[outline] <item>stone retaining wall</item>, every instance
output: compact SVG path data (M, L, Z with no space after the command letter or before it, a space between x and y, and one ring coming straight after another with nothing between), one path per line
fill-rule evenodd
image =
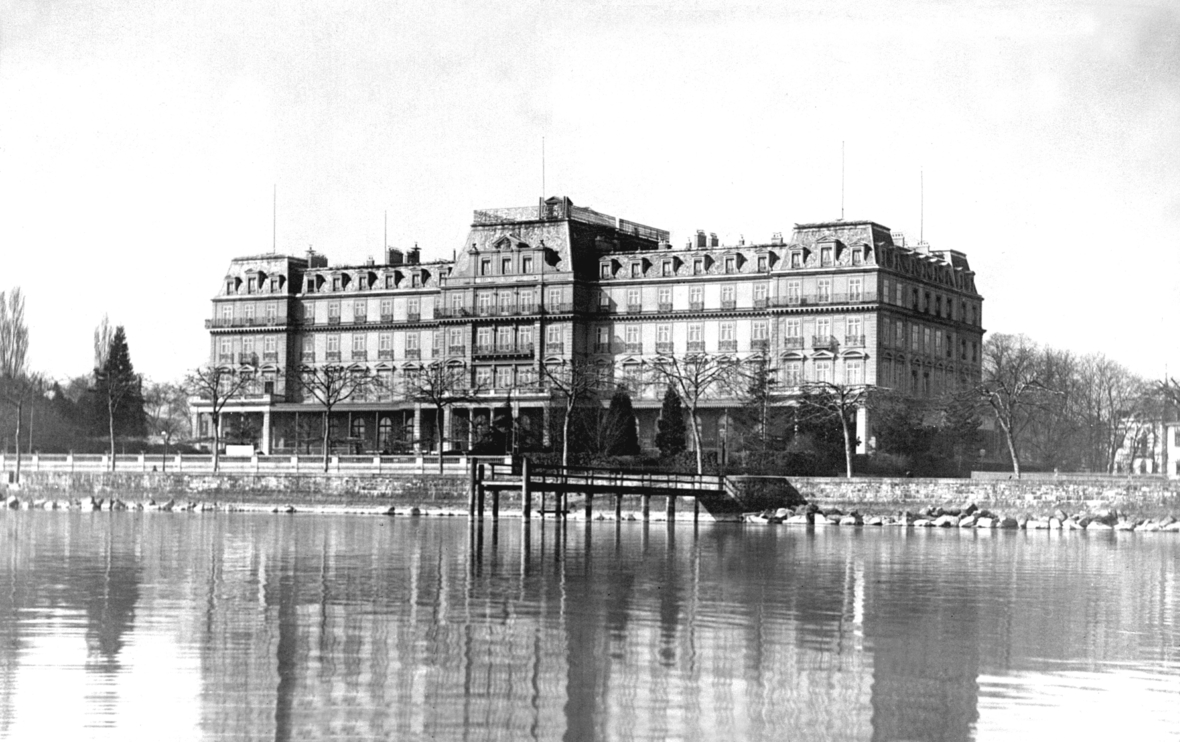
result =
M1180 482L1172 480L1127 480L1079 478L1020 480L1011 479L997 480L893 478L838 478L796 477L791 480L806 499L826 507L858 508L866 512L888 512L900 510L915 510L923 506L952 504L956 506L972 501L981 508L1009 512L1050 513L1059 506L1067 510L1103 505L1112 507L1172 512L1180 512Z
M305 506L318 505L345 507L420 507L467 509L467 477L451 475L401 475L277 474L215 474L105 472L101 473L30 472L23 475L19 492L22 497L74 499L115 497L127 501L154 498L158 500L171 498L207 502Z

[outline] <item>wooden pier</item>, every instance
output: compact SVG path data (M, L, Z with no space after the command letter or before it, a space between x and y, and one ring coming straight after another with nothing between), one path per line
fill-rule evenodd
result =
M729 494L724 476L567 467L535 466L527 459L522 459L518 466L476 464L470 468L469 515L482 520L488 507L494 520L499 518L501 493L519 493L522 518L532 518L534 497L538 498L537 514L566 518L569 513L569 494L581 495L585 520L592 520L595 499L613 498L613 509L616 520L622 520L623 498L628 497L641 497L642 520L650 520L650 501L653 496L664 498L666 518L670 521L675 520L677 499L684 498L692 499L694 522L698 517L702 498L726 499ZM552 495L551 508L546 510L546 495Z

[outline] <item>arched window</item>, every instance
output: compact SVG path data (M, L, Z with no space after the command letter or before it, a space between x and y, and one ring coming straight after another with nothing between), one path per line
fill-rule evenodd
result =
M382 417L379 422L378 432L379 442L379 447L382 453L386 453L392 450L393 432L393 425L392 420L388 417Z
M350 435L353 439L362 440L365 438L365 429L366 431L365 419L359 417L352 420Z

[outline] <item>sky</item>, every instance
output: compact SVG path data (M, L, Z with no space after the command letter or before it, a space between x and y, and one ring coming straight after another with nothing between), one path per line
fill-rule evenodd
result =
M32 369L60 378L88 373L93 364L92 332L104 315L125 328L136 369L155 381L175 380L207 359L210 304L232 257L269 252L302 255L310 245L338 264L380 255L385 229L391 246L421 245L424 260L447 258L463 244L474 208L533 205L542 193L671 231L676 245L701 228L730 240L765 241L801 222L865 218L968 255L984 300L986 331L1023 334L1052 347L1107 355L1146 377L1180 373L1180 346L1174 340L1180 297L1180 7L1173 2L752 2L696 0L521 2L268 1L0 0L0 290L20 286L25 293Z

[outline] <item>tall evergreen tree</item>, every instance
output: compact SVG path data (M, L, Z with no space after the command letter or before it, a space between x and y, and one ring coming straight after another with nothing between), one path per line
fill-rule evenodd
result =
M663 459L670 459L683 453L686 449L686 441L687 433L681 401L673 386L669 384L666 389L657 426L656 444Z
M608 418L611 431L608 454L614 456L636 455L640 453L637 429L637 420L634 412L630 394L624 386L619 385L611 399L608 412Z
M124 328L119 325L113 334L101 364L95 371L94 398L98 413L105 419L110 445L111 468L115 469L116 441L118 437L143 437L146 433L146 420L141 378L135 371L131 361Z

